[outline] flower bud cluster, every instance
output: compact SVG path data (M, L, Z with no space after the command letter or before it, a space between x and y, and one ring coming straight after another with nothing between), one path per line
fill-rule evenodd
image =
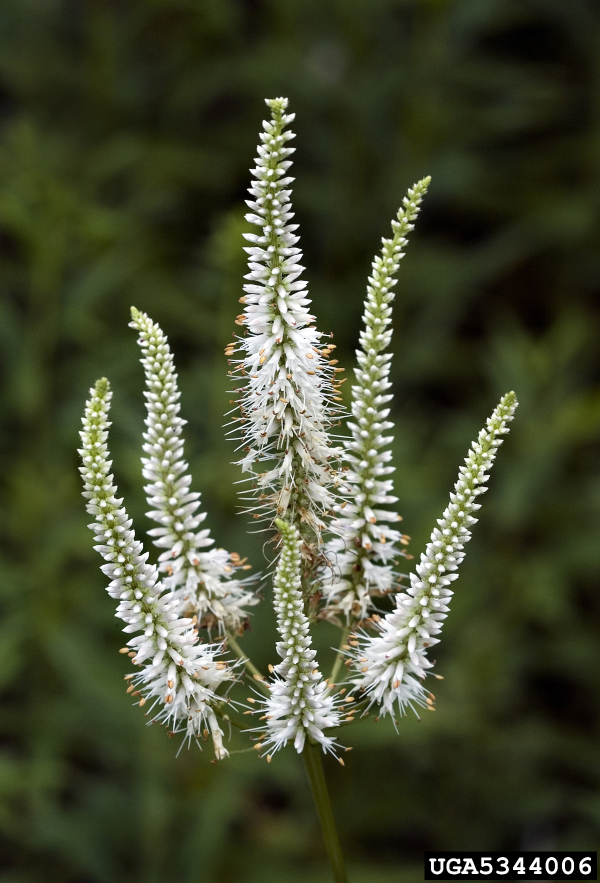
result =
M386 405L391 401L389 374L391 353L384 353L391 341L391 318L395 279L407 240L407 234L412 230L430 181L429 176L410 188L392 225L393 238L382 240L382 254L375 257L368 283L363 320L365 326L360 336L360 348L357 352L356 384L352 390L352 422L347 422L353 436L347 444L344 459L349 468L344 477L346 487L340 487L340 493L349 495L347 500L334 506L335 517L330 526L334 538L327 543L326 554L331 568L323 570L325 603L325 615L342 613L347 620L364 618L372 604L372 596L386 595L394 588L394 562L406 553L401 548L409 539L390 525L402 518L388 507L397 501L389 475L393 472L389 447L394 438L388 434L394 424L387 419L390 412Z
M166 592L158 579L156 567L149 565L141 543L137 540L110 473L107 445L109 423L107 417L111 396L108 380L102 378L96 384L86 405L80 449L83 465L80 469L84 482L87 511L96 518L90 528L95 532L96 548L107 563L100 568L109 579L108 594L119 602L116 615L124 621L126 633L141 633L127 641L133 663L143 668L137 674L127 676L130 683L128 691L139 697L140 707L150 702L150 711L159 708L153 719L168 726L175 732L185 731L188 738L196 738L208 724L211 730L217 758L221 759L228 755L222 744L222 733L212 706L219 698L215 692L224 682L232 680L232 671L221 658L222 644L200 644L193 620L178 615L179 602Z
M166 588L171 590L181 613L196 615L202 625L216 626L221 633L226 629L238 629L247 616L244 607L257 603L254 596L235 575L236 568L249 569L237 556L222 549L203 551L214 544L208 529L195 530L206 519L206 513L198 513L200 493L190 491L191 477L183 453L182 428L186 422L179 415L180 408L176 374L168 341L161 328L144 313L132 308L132 326L140 333L138 341L143 353L142 364L145 370L147 415L143 449L148 456L142 459L144 478L151 483L145 487L148 503L152 508L148 516L162 526L149 530L156 546L166 550L159 556L159 570L167 574L163 581Z
M329 686L320 673L316 659L316 651L312 649L308 620L304 612L300 574L301 567L300 536L296 527L278 519L276 525L281 534L282 547L274 579L274 604L277 617L277 626L281 639L277 646L277 651L283 661L274 668L275 676L270 683L270 695L263 705L266 715L264 747L277 750L292 741L297 752L302 752L307 736L319 742L325 750L331 751L335 745L333 738L322 733L325 728L338 726L340 721L335 698L329 691Z
M332 486L335 480L330 462L334 453L328 435L328 429L337 410L339 397L332 379L336 372L328 361L329 348L319 346L321 335L315 328L305 290L307 283L299 278L303 269L300 263L302 256L292 219L289 184L294 180L285 174L292 163L287 158L294 150L285 144L295 135L284 128L294 119L294 114L286 114L287 98L267 100L272 118L264 122L256 165L251 171L255 179L250 189L248 221L261 228L260 234L248 234L249 271L242 299L245 307L237 322L246 329L246 336L239 340L237 351L243 354L234 373L245 378L239 401L240 414L233 422L241 428L242 469L252 473L253 489L251 510L256 518L271 519L284 516L294 524L305 523L313 529L317 537L322 524L321 515L333 503ZM236 345L232 344L225 350L228 356L233 356ZM256 463L263 464L264 471L257 472Z
M481 507L474 501L486 490L484 486L499 447L517 406L516 395L511 391L503 397L470 449L451 495L449 504L438 523L414 573L410 575L411 586L396 595L394 611L381 618L375 617L379 634L373 637L360 635L353 661L354 672L353 683L370 695L370 704L377 702L381 707L382 714L392 713L396 704L401 715L407 706L431 706L431 701L421 683L432 665L427 658L427 649L437 643L442 624L447 615L452 594L450 584L458 578L457 570L464 557L464 545L472 537L469 529L477 520L472 514Z

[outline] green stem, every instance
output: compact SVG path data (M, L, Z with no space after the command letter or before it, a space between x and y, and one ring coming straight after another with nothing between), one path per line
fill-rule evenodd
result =
M227 635L227 645L233 650L236 655L244 664L247 669L254 677L259 687L265 695L269 695L270 691L265 679L259 670L246 655L234 637L229 632Z
M330 683L335 684L336 678L343 661L344 656L343 651L343 647L347 642L350 632L350 626L345 626L342 631L339 647L329 679Z
M321 749L316 745L310 743L307 738L302 755L314 802L318 815L327 852L335 883L348 883L343 857L333 816L332 809L324 775L321 757Z
M252 729L251 723L247 724L231 714L226 703L214 703L213 708L215 714L225 721L242 730L247 730Z

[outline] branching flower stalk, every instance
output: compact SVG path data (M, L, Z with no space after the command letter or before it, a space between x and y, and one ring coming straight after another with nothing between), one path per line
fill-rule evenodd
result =
M333 506L336 516L329 526L334 536L327 545L326 552L329 566L323 569L323 588L326 604L322 616L328 618L340 614L348 624L364 618L372 606L372 596L381 597L393 589L396 576L393 567L398 558L407 554L401 546L407 544L409 538L388 524L398 522L402 517L389 507L396 502L392 481L385 477L392 473L390 445L394 438L388 434L393 427L387 406L392 399L389 377L391 353L384 353L392 341L391 317L397 273L408 234L412 229L431 178L424 178L408 191L396 219L392 221L392 239L382 239L382 253L375 257L368 283L359 349L357 353L356 385L352 389L352 422L348 422L352 435L346 446L344 461L350 465L340 492L349 498Z
M390 366L391 308L399 263L429 183L428 177L411 187L369 276L348 436L333 440L332 432L341 422L339 367L315 327L309 304L290 200L290 138L287 98L267 100L271 117L263 123L247 218L260 232L247 235L249 266L238 324L245 331L225 348L237 394L232 425L240 445L242 471L249 475L243 497L255 520L272 535L278 551L272 589L279 637L275 648L281 660L265 678L240 645L249 608L257 599L239 573L248 567L236 554L214 548L208 529L198 529L204 520L183 453L182 420L173 358L163 331L144 313L132 309L132 326L138 331L146 380L147 416L142 461L154 541L163 582L135 536L110 472L107 444L110 391L107 380L98 380L84 411L81 452L84 492L110 593L129 639L124 649L137 670L125 675L127 690L150 718L183 735L188 744L212 734L216 760L228 757L219 718L250 734L259 757L267 757L290 744L303 758L336 883L348 883L321 764L322 753L332 753L343 764L338 733L376 706L380 715L403 716L408 708L433 707L433 696L423 684L433 669L426 652L438 642L466 544L493 461L518 404L513 392L506 394L471 447L447 507L405 588L396 569L408 538L398 530L391 476ZM340 649L330 679L323 678L310 631L323 618L341 627ZM257 697L247 697L248 724L230 712L229 689L250 676ZM231 666L224 655L227 640L240 660ZM224 640L210 643L212 629Z
M383 715L393 713L394 705L402 715L407 707L432 706L433 700L421 684L432 665L427 658L427 649L439 642L438 635L449 610L449 603L453 593L449 585L458 578L457 570L464 557L464 546L471 538L470 528L477 520L473 513L481 508L476 499L486 491L486 483L499 446L517 407L515 394L511 392L504 396L471 447L459 474L450 502L438 523L416 569L410 576L410 587L396 595L394 610L381 619L376 619L378 635L363 635L353 655L353 683L370 696L370 704L377 703Z
M324 750L331 751L336 747L333 738L324 734L323 729L339 726L340 716L336 706L339 701L332 695L329 685L323 678L315 661L316 653L311 647L312 641L309 632L309 621L305 614L301 585L301 542L298 529L277 518L276 524L282 539L279 561L274 578L274 605L277 616L277 627L281 639L277 645L277 651L283 661L273 669L275 676L270 684L270 694L264 705L266 715L264 748L276 751L291 741L298 753L302 752L307 737L320 744Z
M298 242L290 200L292 178L286 175L291 163L287 158L295 150L286 144L295 136L286 128L295 116L286 113L287 99L281 98L267 101L272 118L264 122L253 175L247 220L260 228L260 233L244 235L253 244L245 249L249 255L249 271L241 300L245 309L236 321L246 329L246 335L226 349L227 356L242 355L235 361L235 375L243 384L238 388L240 413L234 421L242 450L241 469L251 473L252 488L247 495L254 518L272 525L275 518L284 518L299 529L303 540L302 555L311 572L321 545L320 531L326 526L322 516L333 506L336 475L331 463L337 452L332 446L328 432L339 412L339 398L333 379L338 370L329 363L330 348L320 346L321 334L315 328L305 281L300 279L302 254Z
M217 628L222 634L225 629L238 630L247 617L245 607L257 603L256 599L235 576L237 569L250 569L236 554L230 554L221 548L201 551L215 544L208 529L194 532L206 517L206 513L198 513L200 493L190 492L191 476L183 454L182 428L186 422L180 417L179 393L172 355L166 337L158 325L133 306L131 326L139 332L138 342L142 350L147 389L145 393L147 413L143 450L149 456L142 458L143 477L151 483L145 487L148 503L152 508L148 516L162 526L149 530L157 547L165 549L159 558L159 570L167 574L163 584L171 591L180 611L197 617L202 625Z
M140 671L125 678L129 681L128 691L139 697L138 703L141 707L150 702L150 712L159 706L152 720L165 724L174 732L184 732L188 739L199 737L207 724L212 734L216 758L221 759L229 755L222 742L223 734L211 705L220 700L215 691L234 676L222 657L222 644L200 644L194 621L178 616L178 602L158 581L156 567L149 565L141 543L137 541L111 475L106 442L109 424L107 418L111 396L108 380L102 378L91 391L86 407L81 435L82 474L88 513L96 517L90 528L95 532L96 548L107 563L100 568L111 580L108 587L108 594L119 602L116 615L125 622L124 633L142 632L128 641L129 654Z

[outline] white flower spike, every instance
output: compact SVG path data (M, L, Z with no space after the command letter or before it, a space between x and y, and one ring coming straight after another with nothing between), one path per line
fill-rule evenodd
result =
M390 445L394 437L384 434L393 428L386 405L391 400L389 374L391 353L384 353L391 341L391 305L397 280L393 278L398 271L408 233L412 230L431 179L426 177L410 188L392 225L393 238L382 240L382 254L375 257L368 283L363 320L365 327L360 336L361 347L357 352L356 384L352 390L352 415L355 421L347 423L353 434L343 458L349 465L340 492L348 494L348 500L334 506L335 517L329 528L335 536L326 544L326 556L331 566L322 569L323 589L326 602L324 617L340 614L348 621L364 618L372 605L372 597L385 595L393 589L395 581L394 562L406 553L398 544L405 545L409 539L387 523L401 521L400 516L388 507L396 501L391 480L385 477L392 473Z
M411 586L395 596L395 610L376 622L379 633L376 637L361 636L353 662L355 673L352 682L370 696L370 704L379 703L382 714L393 714L395 704L402 715L407 706L432 706L432 702L421 682L432 665L427 658L427 648L437 643L442 624L447 615L452 594L449 584L458 577L457 570L464 557L464 544L472 537L468 528L478 520L471 514L481 507L474 501L486 490L484 486L504 434L509 431L508 424L513 418L517 403L514 391L504 396L473 444L459 474L450 502L433 533L416 571L410 575Z
M399 529L393 492L389 421L391 316L397 270L430 180L425 177L409 190L369 276L352 404L351 437L332 444L330 431L340 424L339 372L331 344L323 342L311 316L290 200L290 115L285 97L266 101L272 115L263 125L246 219L260 229L248 235L249 266L238 324L245 332L226 348L239 399L233 424L240 437L241 463L251 489L245 492L254 518L278 532L279 557L273 578L280 661L267 681L237 643L251 605L258 601L238 572L248 569L238 556L214 547L191 482L184 456L177 377L166 335L146 314L132 308L132 326L138 331L146 380L147 415L142 460L154 542L161 550L157 567L165 576L162 583L135 536L110 472L107 446L110 393L108 380L98 381L87 403L81 432L84 491L105 575L129 640L121 652L128 654L137 670L126 677L128 691L150 718L195 741L211 732L217 760L227 757L219 717L241 730L257 734L255 748L268 756L289 744L302 755L338 877L340 857L323 783L320 751L336 754L340 747L331 731L378 705L383 715L404 714L407 708L434 707L422 683L432 666L426 654L438 641L459 567L488 474L518 403L513 392L504 396L469 451L449 503L405 589L396 568L408 539ZM248 700L261 714L257 728L229 713L225 693L236 678L224 655L226 640L266 695ZM309 627L321 618L342 626L340 645L329 680L321 675ZM374 599L394 593L394 610L385 616L377 614ZM203 645L197 633L201 627L215 628L225 640ZM334 684L344 658L349 670L343 687ZM325 544L321 536L329 524L331 538Z
M319 346L321 335L315 328L305 290L307 283L299 278L303 269L295 224L288 223L292 217L289 185L294 179L285 175L291 163L287 158L294 150L285 144L295 135L285 128L295 116L286 114L287 98L267 100L272 118L264 123L250 194L248 221L260 227L260 233L244 235L253 245L245 249L249 254L249 270L242 300L246 307L237 321L247 332L237 345L237 351L242 353L235 374L246 379L240 391L239 407L242 413L233 421L240 426L243 470L251 472L255 493L250 494L254 516L271 521L277 515L299 526L306 525L312 530L311 542L318 546L323 513L332 506L335 477L330 461L336 453L330 445L328 430L338 410L336 402L340 399L333 381L336 371L328 362L332 347ZM233 356L236 346L232 344L225 350L229 357Z
M119 601L116 615L124 621L126 633L142 632L128 641L133 664L143 667L138 673L127 676L129 692L140 697L139 706L151 702L150 710L160 706L153 719L168 726L175 732L185 732L188 739L197 738L207 725L211 730L217 759L222 759L228 755L222 744L222 732L213 709L214 702L224 701L215 693L222 684L233 679L231 669L220 659L222 644L199 644L196 628L191 619L178 617L178 601L166 592L157 578L156 567L149 565L141 543L137 540L110 473L107 445L109 423L107 419L111 396L108 380L102 378L90 392L83 421L81 457L84 463L80 470L83 477L88 512L96 517L90 528L94 531L97 544L95 548L107 562L101 569L111 580L107 590L110 596Z
M278 519L275 524L281 535L281 553L274 579L274 603L280 640L276 649L283 661L274 668L275 676L270 683L270 694L263 707L266 714L264 749L278 750L291 741L298 753L302 752L307 737L321 744L324 751L333 751L335 747L334 739L324 734L323 729L339 726L340 718L336 705L337 700L319 671L315 650L311 649L312 642L302 596L300 574L301 567L300 536L296 527Z
M168 575L163 581L166 588L171 590L182 614L197 615L201 625L216 627L221 634L226 629L238 630L247 617L245 607L258 603L256 599L235 576L237 567L248 568L235 554L231 555L223 549L204 551L214 543L208 529L196 530L206 517L206 513L198 513L200 493L190 491L191 478L188 465L183 456L182 428L186 422L179 415L180 408L176 374L168 341L160 327L145 314L132 307L132 326L139 332L138 342L143 352L142 364L145 370L147 415L143 449L148 457L142 458L144 478L151 483L145 489L151 510L147 515L162 526L149 530L156 546L166 550L159 556L159 569Z

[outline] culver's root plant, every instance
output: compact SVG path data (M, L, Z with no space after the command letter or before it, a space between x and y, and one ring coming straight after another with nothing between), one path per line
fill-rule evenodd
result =
M129 639L121 652L130 656L134 671L125 675L127 691L151 721L164 724L189 744L211 735L217 761L229 757L223 741L232 724L247 733L259 756L267 759L289 744L304 760L335 880L347 880L322 769L321 752L330 752L341 762L351 736L346 726L358 717L390 715L397 721L410 708L433 708L433 697L425 684L433 666L427 654L439 637L486 481L517 404L513 391L504 395L467 453L449 502L413 572L407 577L397 571L409 540L400 530L392 481L389 371L392 303L400 261L429 183L427 177L410 188L369 275L347 436L341 435L340 369L311 312L291 204L291 121L286 99L267 100L271 117L263 123L246 218L258 231L247 235L249 263L238 326L243 329L225 349L237 399L228 421L245 478L243 497L252 517L273 540L278 554L269 592L277 617L279 663L264 677L246 655L240 642L251 607L257 603L256 582L239 556L214 546L184 456L177 377L166 334L144 313L132 308L132 327L138 332L146 383L147 417L142 460L150 518L157 525L148 532L160 551L155 565L137 538L113 480L107 444L111 393L107 379L98 380L86 405L80 449L87 507L112 598ZM340 628L339 648L329 677L321 672L310 630L326 619ZM253 695L241 703L230 697L230 688L250 677Z

